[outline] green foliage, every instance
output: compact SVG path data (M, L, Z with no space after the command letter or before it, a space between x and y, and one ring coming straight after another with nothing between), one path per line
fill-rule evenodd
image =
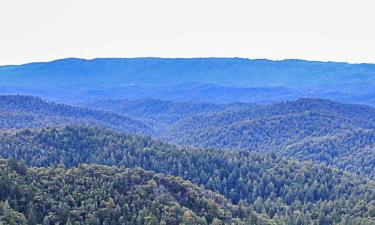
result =
M16 174L6 161L0 159L1 177L0 184L10 186L10 191L0 193L0 220L6 224L26 224L26 219L28 225L41 224L113 224L159 224L162 220L167 224L205 224L217 221L227 224L241 224L245 221L250 219L251 210L247 208L244 214L221 195L203 189L179 178L157 174L140 169L130 169L83 164L78 167L69 169L57 168L30 168L27 174ZM273 221L255 216L257 220L261 219L269 225Z
M0 224L98 224L269 224L275 221L282 224L375 224L375 183L363 176L375 177L375 110L370 107L347 105L324 100L305 99L266 106L256 106L244 104L218 105L194 103L177 103L152 100L127 103L116 106L119 101L109 102L102 109L119 112L124 115L44 102L38 98L19 96L1 96L0 101L0 128L12 128L0 131L0 155L10 160L0 162ZM111 130L158 135L162 138L190 146L211 147L231 150L204 149L171 145L145 137L134 136L116 132ZM151 172L123 168L142 168ZM290 159L306 160L314 162L297 162ZM130 119L129 115L140 117L141 120ZM104 167L90 164L99 164L118 167ZM22 126L30 129L13 130ZM99 125L94 128L80 125ZM27 165L45 168L26 168ZM48 125L55 127L34 129ZM268 153L250 153L248 150ZM343 169L357 175L348 174ZM331 167L315 163L323 163Z
M236 204L249 205L251 209L259 214L284 221L310 221L317 222L321 215L332 223L342 223L347 220L361 219L370 221L374 221L375 187L373 182L324 166L311 163L301 163L279 157L275 154L258 154L246 152L208 150L178 147L147 138L126 135L99 128L91 128L79 126L68 126L63 128L52 128L5 133L1 137L0 153L5 157L12 156L17 159L23 159L28 165L37 166L56 166L61 163L68 167L76 166L82 163L93 163L131 167L141 167L147 170L178 176L211 190L222 194ZM210 221L215 218L205 218Z
M370 107L357 105L342 104L326 100L314 99L301 99L296 101L292 101L264 106L244 106L237 110L225 110L214 113L199 115L180 121L167 129L163 135L164 139L185 145L209 148L236 149L263 152L274 152L279 155L290 157L302 161L314 161L338 168L361 175L375 177L375 109Z
M0 224L8 225L24 225L28 224L24 215L23 214L16 211L9 205L8 201L4 202L0 201Z
M316 99L303 99L264 106L238 103L220 105L216 104L187 102L183 103L148 99L135 101L117 100L100 101L89 103L83 105L106 111L100 111L45 102L38 98L23 96L0 96L0 128L23 128L67 125L74 124L94 125L107 127L111 129L131 133L152 135L161 139L188 146L224 149L235 149L265 152L274 152L280 156L286 156L302 161L306 160L322 163L360 175L375 177L375 110L370 107L337 103L332 101Z
M25 161L18 161L11 157L11 158L8 159L8 163L9 167L19 174L24 175L26 174L27 170L27 168L24 162Z

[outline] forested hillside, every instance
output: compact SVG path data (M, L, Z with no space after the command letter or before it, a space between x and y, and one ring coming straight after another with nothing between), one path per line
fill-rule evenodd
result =
M11 128L9 129L40 127L71 124L78 124L97 125L111 127L112 129L124 131L129 133L152 134L152 129L142 121L119 115L113 113L97 111L60 104L46 102L41 99L36 97L12 95L2 95L0 98L0 128Z
M72 124L98 125L133 134L149 135L169 141L188 146L237 150L245 150L263 152L273 152L279 155L295 158L301 161L306 160L320 162L360 175L375 177L375 153L374 149L375 121L375 110L371 107L339 103L320 99L303 99L268 105L258 105L241 103L221 104L165 101L150 99L133 101L121 100L110 100L93 102L83 105L94 109L90 109L46 102L39 98L24 96L0 96L1 113L0 118L0 128L32 128L50 126L62 126Z
M7 161L0 159L0 224L24 224L32 225L41 224L45 225L54 224L173 224L256 224L274 224L271 220L252 212L249 208L233 206L223 196L207 191L179 178L157 174L139 169L130 169L83 164L75 168L65 169L61 166L53 168L28 168L16 161L12 160Z
M314 99L302 99L298 100L265 106L252 107L234 111L226 110L203 115L198 115L181 121L169 129L163 136L168 140L174 141L180 144L207 147L248 150L252 151L271 152L301 160L311 160L331 165L356 173L374 177L375 175L374 151L375 109L371 107L338 103L326 100Z
M250 209L259 213L264 213L276 220L291 224L309 224L313 222L317 224L375 224L375 184L371 181L319 165L297 162L271 154L267 155L250 153L246 151L241 152L182 148L146 138L132 136L98 128L93 128L78 126L69 126L61 128L46 128L39 130L9 131L2 133L0 151L1 155L6 158L11 157L25 161L27 165L36 166L55 166L62 164L68 167L74 166L84 163L95 163L131 167L139 167L156 172L177 176L222 194L236 204L248 204Z
M153 124L156 124L156 130L160 125L159 130L167 129L170 126L184 119L199 115L204 115L208 113L219 112L225 110L230 110L234 111L255 106L255 105L244 103L218 104L199 102L178 102L153 99L143 99L139 100L105 100L93 102L81 103L80 106L105 111L113 112L118 114L135 118L139 118L146 121L152 121Z
M349 130L322 137L312 137L304 138L303 140L287 146L282 152L283 155L302 160L310 160L319 162L323 162L327 165L333 166L360 175L374 179L375 177L375 131L366 129L357 129L353 130Z
M84 107L78 107L46 102L39 98L24 96L0 96L0 127L13 129L20 128L33 128L51 126L62 126L72 124L81 124L107 127L111 129L134 134L150 135L165 140L188 146L237 150L245 150L263 152L270 152L300 160L309 160L319 162L361 175L375 177L374 148L375 122L375 109L367 106L345 104L319 99L303 99L268 105L258 105L241 103L221 104L186 102L177 102L149 99L133 101L121 100L110 100L85 103ZM94 109L83 108L89 107Z

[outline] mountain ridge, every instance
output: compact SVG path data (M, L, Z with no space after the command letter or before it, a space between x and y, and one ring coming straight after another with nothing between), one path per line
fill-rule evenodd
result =
M153 56L147 57L101 57L89 58L71 57L61 58L43 61L28 62L16 64L12 64L0 65L0 67L8 67L26 65L31 64L46 63L64 61L91 61L105 59L110 59L114 60L119 59L175 59L179 60L202 59L234 59L243 60L258 61L263 62L261 61L272 62L301 62L324 63L336 63L354 65L374 65L375 63L360 63L340 61L326 60L328 61L320 60L314 60L294 58L279 59L257 58L235 57L151 57Z
M317 82L318 76L323 80L329 81L327 75L331 76L335 82L344 82L339 79L350 79L354 81L359 78L359 74L375 75L375 72L369 68L375 67L375 64L355 64L337 63L331 62L327 63L314 61L292 60L277 61L263 60L254 60L238 58L192 58L186 59L154 58L100 58L92 60L72 59L64 59L48 62L27 64L9 67L7 67L7 73L14 73L21 77L25 72L34 79L41 79L40 75L46 76L54 74L55 78L63 74L68 75L72 73L80 76L92 74L100 81L100 74L118 79L119 75L128 77L119 79L132 83L132 81L145 84L174 84L197 81L201 83L210 83L221 85L235 84L239 87L260 86L276 86L280 77L293 77L298 80L298 74L308 76L309 82ZM9 75L0 70L0 76L6 79ZM248 78L255 78L264 80L258 82L254 80L250 82ZM173 78L176 72L178 72L179 79ZM153 74L162 72L163 76ZM328 74L322 78L320 73ZM287 79L280 82L288 84ZM148 82L144 79L148 73ZM139 78L130 78L134 75ZM164 81L157 80L163 77ZM341 72L339 76L335 73ZM280 74L275 77L275 73ZM269 83L265 84L266 79ZM290 85L293 81L289 80ZM0 82L4 85L4 81ZM227 77L231 74L232 77Z
M256 60L240 58L103 58L88 60L71 58L53 61L12 66L0 66L0 93L27 94L37 95L66 103L72 103L109 98L128 98L133 100L150 97L181 101L190 100L222 103L234 101L259 102L263 103L294 99L302 97L315 97L356 103L375 104L374 96L375 78L375 64L357 64L296 60L288 60L274 61L263 59Z
M18 95L0 95L0 128L5 129L30 128L35 127L44 127L50 125L57 125L76 124L80 123L85 124L94 124L98 126L105 126L113 128L111 129L123 130L124 132L149 134L153 132L153 131L149 125L143 121L109 112L105 112L86 108L81 108L64 104L59 104L52 102L48 102L37 97Z

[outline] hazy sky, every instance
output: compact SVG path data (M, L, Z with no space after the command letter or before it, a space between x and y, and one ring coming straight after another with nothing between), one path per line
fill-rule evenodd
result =
M0 65L9 64L16 64L35 61L44 61L68 57L94 58L99 57L140 57L147 56L170 57L236 57L282 59L289 58L299 58L312 60L362 62L375 62L375 1L369 0L225 0L100 0L0 0Z

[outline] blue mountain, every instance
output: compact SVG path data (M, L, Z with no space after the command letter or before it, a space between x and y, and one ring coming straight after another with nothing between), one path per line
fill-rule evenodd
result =
M366 96L372 96L375 85L375 64L356 64L294 60L273 61L262 59L254 60L239 58L192 58L188 59L156 58L101 58L90 60L69 58L48 62L0 67L0 93L23 94L32 94L59 101L65 101L69 100L75 102L111 98L121 98L136 99L154 97L163 99L178 100L224 102L242 101L251 102L258 102L261 98L264 103L301 97L320 97L343 101L360 100L366 104Z

